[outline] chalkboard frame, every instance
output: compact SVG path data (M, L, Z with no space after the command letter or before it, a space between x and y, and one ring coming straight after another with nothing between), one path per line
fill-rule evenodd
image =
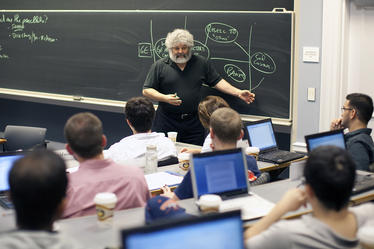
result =
M37 102L62 105L85 106L94 109L102 109L99 106L103 105L105 110L109 110L112 105L116 110L120 106L125 104L125 101L115 101L97 98L83 97L83 98L71 95L66 95L28 91L17 91L16 95L12 89L1 89L3 97L12 98L11 95L15 95L17 100L23 95L27 99ZM288 118L275 118L275 120L279 120L279 122L285 122L289 125L292 118L293 97L294 79L293 81L294 49L294 11L286 11L282 13L286 13L291 14L292 18L291 29L292 34L291 37L290 74L289 113ZM134 10L116 10L112 11L106 10L17 10L16 12L134 12ZM203 13L207 12L228 13L275 13L270 11L260 11L262 12L254 11L175 11L153 10L138 10L135 12L196 12ZM263 118L266 116L242 115L246 120L254 120ZM2 12L15 12L14 10L2 10Z

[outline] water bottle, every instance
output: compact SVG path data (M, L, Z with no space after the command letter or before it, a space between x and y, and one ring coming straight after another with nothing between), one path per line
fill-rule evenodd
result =
M146 150L145 159L145 169L144 173L147 174L149 174L157 172L157 147L154 145L147 145Z

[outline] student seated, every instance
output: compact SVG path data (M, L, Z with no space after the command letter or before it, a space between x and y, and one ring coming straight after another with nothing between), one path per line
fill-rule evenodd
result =
M120 141L112 145L109 149L104 151L105 158L110 158L118 163L134 165L144 167L145 165L145 154L147 145L154 145L157 147L158 161L165 161L169 159L171 162L174 157L174 163L177 163L177 153L175 145L171 140L165 137L164 133L150 132L155 114L155 110L151 101L144 97L133 97L126 103L125 110L126 121L133 133L133 135L125 137Z
M370 136L372 129L367 128L367 125L371 118L373 113L373 102L370 96L358 93L353 93L346 96L346 100L342 108L341 118L332 121L330 128L331 130L338 129L348 128L349 132L345 136L347 149L356 165L356 169L367 171L374 171L374 168L369 168L370 165L374 166L374 144L371 136Z
M1 233L0 238L0 248L11 248L16 249L27 248L31 249L44 248L82 248L73 240L53 231L53 224L55 220L59 219L64 209L66 192L68 181L66 173L66 167L63 159L51 151L45 150L35 150L24 157L16 161L9 174L10 196L14 205L16 218L17 230Z
M65 125L64 131L67 142L66 149L80 164L79 169L75 172L69 174L69 183L67 195L67 205L64 214L64 218L76 217L86 215L95 214L95 209L94 198L97 193L104 192L111 192L116 194L118 199L115 209L118 210L145 206L146 202L150 197L150 195L144 175L140 168L133 166L116 164L112 159L105 159L102 150L106 144L106 138L103 134L102 122L96 116L91 113L79 113L72 116Z
M354 162L346 151L340 148L332 146L322 146L313 150L310 154L304 169L305 184L304 188L298 188L288 191L284 196L269 213L245 232L246 243L246 247L251 249L280 248L334 248L338 249L349 248L357 248L358 242L356 235L359 228L369 219L374 219L374 205L370 203L351 208L348 208L349 201L354 183L356 171ZM300 219L279 221L282 216L291 211L295 211L308 203L312 206L312 214L302 216Z
M211 147L213 150L224 150L236 148L238 140L242 138L244 133L242 129L242 122L239 114L234 110L230 108L224 107L220 108L213 112L210 119L210 135L212 140ZM193 194L191 178L190 171L188 171L181 183L172 193L168 185L162 188L164 195L169 197L175 200L181 199L192 198ZM257 166L256 160L252 156L246 155L248 168L257 178L261 173Z

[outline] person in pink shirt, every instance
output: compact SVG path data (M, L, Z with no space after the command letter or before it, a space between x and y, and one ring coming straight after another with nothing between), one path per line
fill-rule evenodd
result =
M144 175L140 168L132 166L119 165L110 159L104 159L103 149L106 145L107 140L103 132L102 124L98 117L91 113L86 112L76 114L69 118L65 125L64 132L67 142L66 149L80 164L79 169L75 172L69 174L69 182L67 194L67 205L63 217L68 218L95 214L95 205L93 201L96 194L100 192L111 192L117 195L118 201L115 209L119 210L145 206L146 202L150 197L150 195Z

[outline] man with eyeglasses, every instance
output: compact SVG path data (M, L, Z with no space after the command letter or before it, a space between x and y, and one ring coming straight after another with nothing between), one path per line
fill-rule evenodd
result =
M201 99L201 89L203 83L220 91L237 97L249 104L254 101L255 95L247 90L242 90L234 87L222 78L211 65L207 58L192 54L192 49L194 45L193 35L186 30L182 29L176 29L168 34L165 41L165 45L169 52L169 56L156 61L151 67L145 80L143 88L143 95L154 100L159 102L159 104L152 130L158 132L178 131L177 141L193 144L202 145L205 137L205 131L199 120L197 112L198 105Z
M341 118L332 121L330 128L331 130L348 128L349 132L345 134L346 143L348 152L350 153L358 170L373 171L374 169L369 167L374 163L374 144L371 136L370 136L372 129L366 127L372 116L373 110L373 102L370 96L358 93L353 93L346 96L346 100L342 108Z

